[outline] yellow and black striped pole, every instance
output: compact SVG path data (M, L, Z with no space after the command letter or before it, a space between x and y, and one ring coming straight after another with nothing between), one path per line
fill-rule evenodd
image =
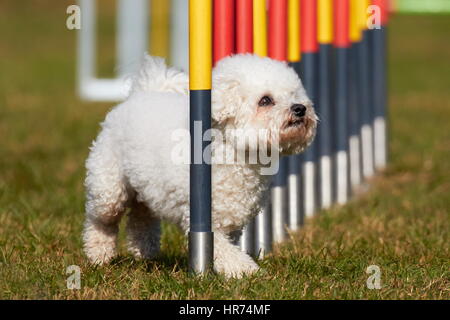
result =
M362 0L350 0L349 17L349 37L350 41L349 56L349 106L348 131L349 139L348 143L350 179L351 192L355 192L359 187L362 181L361 166L360 167L361 160L359 126L362 114L361 103L361 83L358 70L360 66L358 52L362 39L362 30L359 23L359 17L361 10Z
M371 45L371 77L373 120L374 152L374 166L376 170L382 170L386 167L388 147L387 146L387 129L386 116L387 112L386 75L386 51L387 27L389 19L389 0L372 0L372 4L379 8L381 16L381 25L370 31Z
M370 94L370 70L369 66L370 60L369 37L367 24L368 14L368 9L371 3L371 0L361 0L358 9L358 25L362 33L362 37L361 41L358 45L357 52L359 65L358 70L359 75L358 80L360 84L360 93L359 106L361 111L360 122L361 151L362 159L361 163L363 178L370 178L374 174L373 151L373 145L372 114L370 106L371 101Z
M189 78L190 94L190 118L191 150L190 179L190 221L189 244L189 267L191 272L198 273L205 273L212 266L213 258L213 235L211 228L211 155L203 153L210 142L203 139L205 132L211 128L211 96L212 74L212 0L189 0L189 62L190 74Z
M319 151L319 176L320 186L319 190L320 198L320 204L321 208L327 208L331 206L333 198L332 160L332 133L331 129L333 126L332 120L331 97L331 82L332 78L331 73L332 67L331 63L333 34L333 5L332 0L318 0L318 30L319 54L319 67L318 102L320 109L321 124L318 129Z
M253 0L253 49L255 54L264 57L268 55L267 36L267 13L266 0ZM269 202L265 206L263 211L255 218L255 253L258 258L262 258L272 250L272 226L271 203Z

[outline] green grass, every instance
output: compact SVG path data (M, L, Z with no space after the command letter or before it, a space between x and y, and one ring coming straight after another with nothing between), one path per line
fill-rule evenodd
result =
M135 262L121 246L121 255L110 266L95 268L88 265L82 252L80 236L83 219L84 192L83 188L84 162L90 144L98 130L98 125L111 105L80 102L75 93L75 32L65 29L65 9L69 1L25 1L3 0L0 4L0 215L0 299L172 299L186 298L289 299L450 299L449 211L450 207L450 132L448 128L450 113L450 69L448 32L450 25L449 16L398 16L392 22L390 36L390 163L386 172L372 181L370 191L346 206L326 211L311 221L286 244L277 248L275 254L260 262L264 273L244 279L227 281L218 275L199 280L186 274L186 243L172 226L166 226L161 257L153 262ZM105 6L101 27L110 34L102 39L100 72L107 75L114 61L111 27L111 11ZM66 266L79 265L82 271L82 290L66 290ZM381 267L382 290L366 289L366 268L373 263Z

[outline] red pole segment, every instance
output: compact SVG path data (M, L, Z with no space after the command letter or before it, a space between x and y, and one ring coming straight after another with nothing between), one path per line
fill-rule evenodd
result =
M301 51L305 53L314 53L318 52L317 27L317 0L301 0L300 12L301 16L300 20L301 22Z
M236 53L253 53L253 0L236 0Z
M349 0L334 0L334 19L335 23L334 32L334 46L341 48L347 48L350 46L349 31Z
M214 0L214 19L213 48L213 60L214 64L221 59L235 52L235 0Z
M319 50L317 35L317 0L302 0L300 7L300 19L301 23L300 30L301 34L300 38L302 54L301 73L303 83L309 97L315 104L317 101L318 68L318 48ZM313 143L301 156L301 178L302 184L301 189L303 205L303 216L308 217L313 216L316 210L317 197L315 192L317 185L316 173L317 157L317 143ZM316 103L316 108L320 106Z
M269 32L268 41L269 45L268 52L270 57L277 60L286 61L287 59L287 0L269 0Z
M372 4L377 6L380 8L381 14L381 22L382 26L386 26L387 25L389 20L390 2L389 0L372 0Z

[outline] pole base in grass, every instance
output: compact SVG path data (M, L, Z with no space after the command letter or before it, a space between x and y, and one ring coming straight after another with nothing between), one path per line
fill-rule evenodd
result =
M189 232L189 269L190 273L196 274L200 275L212 270L213 252L213 232Z

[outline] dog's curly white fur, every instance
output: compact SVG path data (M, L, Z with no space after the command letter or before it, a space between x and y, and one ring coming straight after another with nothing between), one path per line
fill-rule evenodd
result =
M85 183L87 191L86 218L83 235L85 252L92 263L101 264L109 262L115 255L119 222L126 208L131 208L127 226L129 251L139 258L152 258L158 253L160 236L159 219L166 219L178 225L186 233L189 229L189 165L173 163L171 156L175 144L170 135L179 128L188 129L188 76L184 73L166 66L162 59L147 56L142 69L134 79L131 93L127 100L110 111L102 125L102 130L93 145L86 163L87 175ZM213 72L212 109L213 128L223 131L230 129L268 129L268 144L276 144L281 155L300 153L314 138L317 119L309 99L295 71L282 62L247 54L228 57L219 62ZM237 277L255 272L259 267L251 258L230 242L227 234L240 228L263 209L263 199L270 179L260 173L261 164L236 163L232 164L213 164L212 173L212 219L214 235L214 269L228 276ZM212 143L212 150L236 148L236 146L217 140ZM291 107L296 105L305 106L304 115L296 115ZM261 104L262 97L270 97L265 103Z

